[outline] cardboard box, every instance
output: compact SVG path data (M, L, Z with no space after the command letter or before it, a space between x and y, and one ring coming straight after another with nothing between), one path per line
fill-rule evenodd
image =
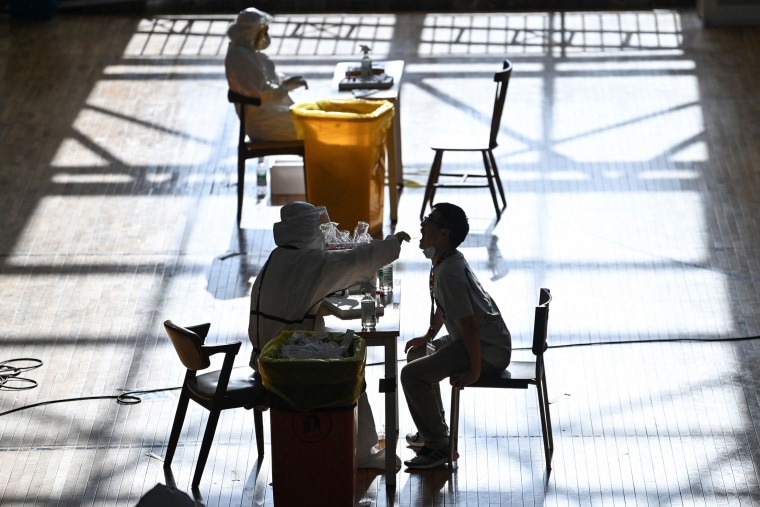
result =
M270 169L271 187L271 195L305 195L304 173L303 162L294 160L279 160L275 159Z

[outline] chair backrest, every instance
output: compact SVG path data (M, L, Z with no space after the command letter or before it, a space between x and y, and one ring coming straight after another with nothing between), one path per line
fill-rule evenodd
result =
M535 313L533 337L532 351L534 355L541 356L547 348L547 332L548 326L549 306L552 299L550 290L546 288L541 288L539 295L539 304L535 309Z
M508 85L512 71L512 64L510 60L505 59L503 63L503 69L494 75L494 80L496 83L496 87L494 103L494 107L492 115L489 144L489 148L493 149L497 147L497 139L500 128L503 110L507 95Z
M195 371L206 369L210 366L210 360L208 355L203 352L203 348L204 340L196 333L186 328L174 324L171 320L164 321L164 326L181 361L187 369Z
M246 133L245 125L246 117L246 112L245 110L246 106L261 106L261 99L257 97L252 97L243 95L228 88L228 101L239 107L239 145L242 145L245 139Z

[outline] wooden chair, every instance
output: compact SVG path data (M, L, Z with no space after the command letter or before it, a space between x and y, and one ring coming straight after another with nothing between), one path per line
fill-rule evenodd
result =
M251 380L252 369L246 366L233 368L234 359L241 346L241 341L215 346L203 345L211 324L182 327L167 319L164 326L182 363L187 369L181 392L164 462L164 469L170 468L182 428L189 401L192 400L210 411L200 450L192 485L194 489L198 487L208 456L221 411L234 408L253 408L256 441L259 458L264 455L263 425L261 408L256 404L262 388ZM197 372L210 367L210 356L219 353L224 353L223 369L198 375Z
M551 471L551 461L553 453L553 441L543 354L547 348L547 332L549 308L551 297L549 289L541 288L539 296L539 304L535 309L535 313L532 352L535 356L535 361L512 361L507 369L499 377L482 377L468 388L522 389L526 389L531 385L536 386L546 463L547 479ZM451 395L450 436L449 462L452 468L456 467L458 438L459 414L459 401L461 388L452 387Z
M246 96L229 89L228 94L228 100L239 108L239 128L237 157L238 161L237 212L237 221L239 226L241 221L245 182L245 176L246 160L254 158L260 158L279 155L296 155L304 157L304 144L302 140L284 141L275 141L253 140L247 138L245 123L246 114L245 113L246 107L255 107L261 105L261 100L257 97Z
M498 221L507 205L503 188L493 151L498 146L497 140L510 77L512 72L512 63L508 60L504 60L503 69L495 74L496 89L490 128L490 134L488 140L472 142L466 139L460 139L449 141L444 145L437 142L431 147L435 153L434 158L427 181L420 214L420 220L425 215L427 206L432 206L437 188L489 188ZM465 152L481 152L485 172L473 174L469 172L441 172L443 156L446 151ZM460 178L459 182L439 182L441 177ZM468 179L485 179L485 183L468 182ZM497 189L501 202L497 200Z

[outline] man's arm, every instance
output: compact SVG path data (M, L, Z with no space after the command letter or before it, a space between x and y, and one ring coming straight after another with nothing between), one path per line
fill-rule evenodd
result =
M262 105L271 104L281 104L288 96L289 90L286 86L281 86L279 77L274 70L274 65L265 54L236 46L230 46L225 59L225 70L229 87L235 91L250 96L259 97L262 101Z
M443 325L443 320L439 309L436 309L436 312L434 316L433 321L425 334L425 335L413 338L406 342L404 352L407 353L411 350L426 347L428 343L434 339Z

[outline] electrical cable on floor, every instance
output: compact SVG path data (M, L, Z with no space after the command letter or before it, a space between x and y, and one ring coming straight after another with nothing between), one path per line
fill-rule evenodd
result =
M32 379L17 376L22 372L36 368L42 365L42 361L32 358L19 358L0 362L0 390L25 390L37 387L37 382ZM25 362L31 362L31 364L24 366L14 366L13 363L22 363Z
M0 362L0 391L5 390L17 391L35 388L38 384L34 380L17 376L22 372L42 367L43 361L33 358L18 358ZM22 410L52 404L76 401L92 400L113 399L120 405L131 405L140 403L142 399L138 395L180 389L182 387L169 387L147 390L131 390L118 395L108 395L62 399L36 403L19 407L0 413L0 417ZM13 366L16 364L26 362L31 363L24 366ZM23 385L13 385L18 382Z
M109 395L71 398L65 399L54 400L27 405L6 411L0 413L0 417L22 410L52 404L77 401L112 399L116 399L118 405L131 405L140 403L142 400L137 395L164 391L181 389L181 387L170 387L148 390L142 390L128 391L119 395Z
M38 386L37 381L17 376L22 372L37 368L43 365L41 360L33 358L18 358L0 362L0 391L5 390L17 391L31 389ZM77 401L92 400L115 399L118 405L131 405L140 403L142 399L138 395L181 389L180 386L172 387L147 390L137 390L127 391L119 395L109 395L71 398L41 402L16 408L0 413L0 417L19 411L31 408L52 404ZM758 340L760 336L750 336L748 337L720 338L707 339L687 338L614 341L552 345L547 349L553 349L603 345L642 344L678 342L734 342ZM24 366L12 366L20 362L31 362L32 364ZM374 366L383 365L384 362L366 364L366 366ZM530 347L519 347L512 350L530 350ZM23 386L14 386L13 382L20 382ZM407 359L398 359L399 364Z
M578 343L555 345L549 345L548 349L568 348L585 346L606 345L633 344L667 343L674 342L703 342L707 343L728 342L734 342L758 340L760 336L749 336L747 337L709 338L676 338L650 339L630 340L610 341L598 342ZM522 348L515 348L512 350L530 350L530 347L524 347Z
M717 338L670 338L643 340L626 340L597 342L564 344L558 345L548 345L547 350L552 349L580 347L607 345L634 344L668 343L673 342L703 342L707 343L726 342L738 342L745 341L760 340L760 336L756 335L755 336L741 337ZM514 347L511 351L520 351L531 350L531 347ZM369 363L365 366L374 366L383 365L385 362L379 362L375 363ZM401 363L406 362L406 358L401 358L396 362Z

